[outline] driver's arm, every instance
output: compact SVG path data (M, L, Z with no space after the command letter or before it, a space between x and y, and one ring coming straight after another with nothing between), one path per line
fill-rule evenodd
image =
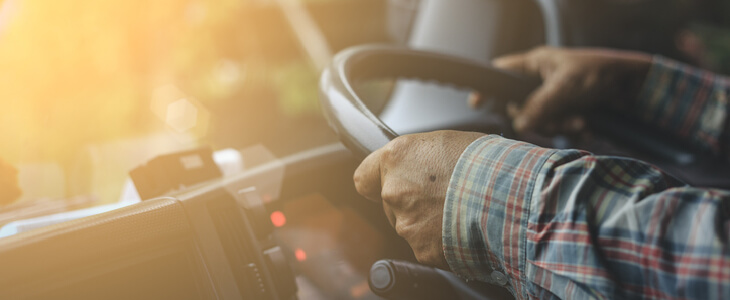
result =
M399 235L406 239L420 262L450 269L461 276L504 285L518 298L603 299L663 298L726 299L730 294L730 192L689 187L651 165L625 158L595 156L583 151L548 149L499 137L460 132L436 132L401 137L367 157L355 173L357 191L370 199L382 202L385 211Z
M582 151L545 149L491 135L478 140L469 146L461 157L453 173L445 203L443 235L445 257L453 271L466 277L496 282L495 271L509 276L508 283L518 298L548 299L552 294L562 299L613 299L658 298L724 299L730 296L730 209L730 192L689 187L649 164L625 158L593 156Z
M726 77L722 76L668 59L656 55L652 60L652 65L641 90L635 102L623 108L628 114L632 114L641 120L672 134L682 140L692 143L700 148L716 155L722 155L726 160L730 160L730 144L728 123L730 110L728 99L730 92L730 80Z
M653 57L643 53L602 49L568 49L541 47L528 52L502 57L495 60L495 66L542 79L544 84L530 96L524 106L519 108L513 107L510 111L514 119L514 126L517 131L536 130L551 133L559 132L568 133L583 128L585 114L593 110L609 107L633 116L676 137L711 153L730 159L730 142L728 126L730 79L658 56ZM479 104L480 97L474 97L471 104Z

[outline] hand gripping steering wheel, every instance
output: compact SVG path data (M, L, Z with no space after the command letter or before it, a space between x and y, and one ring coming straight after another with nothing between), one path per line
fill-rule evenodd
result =
M405 77L469 88L496 99L492 106L494 112L503 114L505 101L522 101L539 85L512 73L494 68L486 64L446 55L392 46L366 45L347 49L337 54L330 66L324 70L320 82L320 96L324 113L330 125L336 132L343 143L357 156L363 158L399 136L370 111L356 92L353 83L368 79ZM448 272L407 262L387 260L381 260L372 266L369 278L370 289L378 295L387 299L439 299L443 298L462 299L514 299L507 290L484 283L465 282Z
M326 117L342 142L357 156L364 157L383 146L398 135L370 111L358 95L352 84L358 81L381 78L413 78L473 89L486 96L493 96L492 113L504 114L504 105L509 101L523 102L541 83L510 72L498 69L484 63L437 53L414 50L396 46L366 45L349 48L337 54L330 65L323 72L320 82L320 99ZM604 111L591 116L591 128L602 134L624 142L665 161L678 166L687 166L697 159L693 151L685 145L680 144L663 134L624 116L610 111Z
M492 96L498 102L493 106L496 112L503 113L505 101L522 101L539 85L520 76L483 63L447 55L394 46L374 45L365 45L350 48L342 51L335 56L332 63L324 70L320 82L320 99L326 118L341 140L354 154L363 158L399 136L369 110L355 90L353 83L365 80L383 78L415 78L426 81L435 81L443 84L474 89L486 96Z

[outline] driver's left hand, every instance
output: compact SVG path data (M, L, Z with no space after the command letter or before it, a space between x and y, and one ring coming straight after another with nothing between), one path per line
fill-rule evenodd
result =
M355 172L354 179L357 191L368 199L382 203L386 215L398 234L406 240L413 250L417 260L421 263L449 270L444 254L442 244L442 225L444 204L447 190L452 173L461 154L472 142L485 134L471 132L445 131L435 132L400 136L382 148L374 152L365 159Z

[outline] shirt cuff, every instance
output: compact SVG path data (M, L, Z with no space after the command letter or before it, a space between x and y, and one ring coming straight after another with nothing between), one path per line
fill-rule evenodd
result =
M719 76L660 56L654 56L652 65L633 109L628 110L636 117L645 122L695 145L702 149L717 154L721 151L721 137L726 123L728 108L728 83Z
M510 140L491 135L476 140L463 152L453 172L445 201L443 227L443 244L445 257L452 271L463 277L505 286L514 293L523 290L522 285L526 282L524 276L526 232L530 209L530 202L538 174L545 162L556 150L541 148L527 143Z

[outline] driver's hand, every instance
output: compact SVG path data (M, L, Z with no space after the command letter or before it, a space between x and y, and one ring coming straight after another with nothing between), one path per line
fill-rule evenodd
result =
M564 133L575 133L582 130L585 125L584 113L600 105L620 105L614 101L634 101L649 70L652 56L641 53L602 49L564 49L548 47L539 47L528 52L498 58L492 62L497 67L543 80L542 86L532 93L521 107L513 104L508 106L508 112L513 119L513 128L520 133L533 130L547 134ZM475 94L469 100L471 106L476 107L482 102L482 98Z
M480 133L451 131L439 131L435 132L401 136L367 157L354 173L354 181L358 192L372 201L382 202L385 213L398 234L408 242L419 262L444 269L449 269L442 248L442 222L445 197L452 173L461 154L473 141L484 135Z

